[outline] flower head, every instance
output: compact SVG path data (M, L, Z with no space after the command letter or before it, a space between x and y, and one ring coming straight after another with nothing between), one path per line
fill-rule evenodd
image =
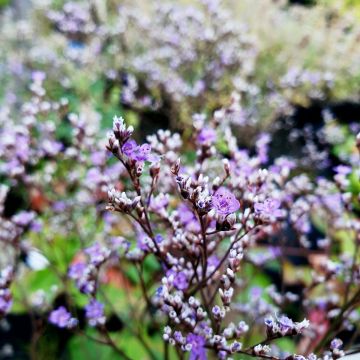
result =
M85 308L86 314L85 314L90 326L94 326L101 325L105 324L106 319L104 315L104 305L94 299L92 299L86 306Z
M49 320L51 323L61 328L72 328L76 326L78 322L75 318L74 319L68 311L67 311L65 307L62 306L54 310L50 313Z
M231 192L225 188L221 188L217 190L217 191L212 197L212 202L213 206L218 213L222 215L227 215L235 212L240 208L240 204L239 202Z
M191 345L191 350L189 360L206 360L207 358L205 347L205 338L202 336L191 333L187 336L186 341L186 343L190 345Z
M283 216L283 212L280 208L279 210L280 205L280 201L276 199L267 199L262 203L255 203L254 208L256 213L262 217L267 218L279 218Z
M89 255L91 264L95 265L93 266L98 266L106 260L107 260L110 255L111 251L106 247L101 245L97 242L96 243L89 247L85 249L86 254Z
M0 289L0 315L3 315L9 312L13 303L11 294L9 290L10 289L4 288L6 289Z
M143 162L147 161L152 163L157 162L160 160L159 156L152 154L151 151L152 149L150 144L146 143L145 143L141 145L137 145L136 141L131 139L131 140L126 141L122 147L122 150L125 155L129 158L135 161L142 162Z
M197 139L198 143L202 145L207 144L211 144L215 142L216 140L216 131L213 129L208 127L204 127L199 133L197 137Z

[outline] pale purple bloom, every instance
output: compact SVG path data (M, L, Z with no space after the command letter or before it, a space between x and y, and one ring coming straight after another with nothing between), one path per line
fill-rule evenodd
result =
M99 166L105 163L106 157L106 153L103 151L99 151L92 153L90 157L91 161L94 166Z
M94 292L96 286L95 281L91 276L91 267L89 267L86 263L82 262L78 262L70 266L68 273L68 276L76 282L76 285L81 292L86 294L90 294Z
M54 140L53 140L48 139L44 140L42 144L42 148L44 151L46 155L53 156L57 155L63 148L64 147L62 143Z
M284 335L288 333L293 330L295 325L294 324L292 320L286 316L282 315L278 320L279 325L281 334Z
M164 239L164 238L161 234L157 234L156 233L155 238L156 243L160 244Z
M12 220L16 225L24 227L28 225L34 220L35 216L34 212L33 212L22 211L14 216L13 216Z
M265 325L268 327L272 328L275 324L275 322L272 316L269 316L265 318L264 321Z
M335 172L342 175L346 175L345 176L351 173L352 172L352 168L349 166L343 165L339 165L334 168L334 170Z
M169 197L165 195L161 194L159 195L151 198L150 207L156 211L160 211L164 209L168 206L169 202Z
M194 214L189 208L188 206L183 203L182 202L177 209L178 214L179 218L180 221L185 228L187 230L196 233L200 231L201 227L198 220Z
M35 233L40 233L42 231L43 227L43 223L40 221L33 221L31 225L30 230Z
M85 275L87 270L87 264L83 262L78 262L76 263L71 265L68 272L68 276L73 279L75 280L79 279Z
M221 188L217 190L217 191L212 197L212 202L213 206L219 214L223 215L227 215L235 212L240 208L240 204L238 200L236 198L230 191L225 188Z
M333 350L336 349L340 349L343 343L343 341L338 338L336 338L332 340L330 344L330 348Z
M216 140L216 132L214 129L207 127L201 130L198 135L197 138L198 143L202 145L207 144L211 144L215 142Z
M85 313L87 320L88 318L89 325L94 327L100 325L104 325L106 320L105 316L104 315L104 305L93 298L86 306L85 309L86 313Z
M208 257L207 264L208 262L208 267L216 268L219 264L220 263L220 259L215 255L210 255L212 256Z
M133 153L138 146L136 142L137 141L130 139L132 140L128 140L122 147L122 150L125 155L129 157L132 157Z
M45 80L46 76L45 72L39 71L33 71L31 75L32 79L32 81L37 83L41 83Z
M5 288L6 289L0 289L0 315L3 315L9 312L13 303L11 294L9 289Z
M65 211L66 207L66 203L63 201L58 201L54 203L53 202L52 208L55 212L59 212L60 213L64 211Z
M50 313L49 320L51 323L61 328L72 328L76 326L78 322L75 318L74 319L68 311L67 311L65 307L62 306L55 310L54 310Z
M149 238L145 233L140 233L137 239L137 246L140 250L144 251L148 251L150 249L148 245L151 240Z
M146 143L143 144L139 146L134 140L129 140L122 146L122 150L125 155L131 159L136 161L143 162L147 161L150 162L156 162L160 160L159 156L152 154L151 153L151 145Z
M188 288L189 284L189 282L185 273L181 271L174 276L173 285L179 290L185 290Z
M137 161L142 161L140 162L146 161L149 159L151 152L151 147L150 145L145 143L135 149L132 154L132 158L136 160Z
M340 193L332 193L334 194L329 194L322 197L322 201L327 208L333 212L336 213L340 214L341 213L343 208L342 205L342 198Z
M183 271L177 272L173 270L169 270L168 272L167 270L166 276L171 279L170 280L175 288L179 290L185 290L188 288L189 284L189 282L186 275Z
M279 218L283 216L283 212L280 208L279 210L280 204L281 204L279 200L275 199L267 199L262 203L255 203L254 208L256 213L266 218Z
M93 265L97 266L104 262L110 255L111 251L107 248L103 246L96 242L95 244L85 249L85 253L90 256L90 261Z
M206 360L207 358L205 346L205 339L203 336L197 335L191 333L186 337L186 342L192 346L190 354L189 360Z

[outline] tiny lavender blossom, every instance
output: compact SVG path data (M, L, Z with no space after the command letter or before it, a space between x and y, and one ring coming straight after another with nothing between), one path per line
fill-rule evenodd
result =
M267 199L262 203L255 203L254 208L256 213L262 217L262 218L269 219L273 219L280 218L283 216L283 212L280 208L280 201L276 199Z
M69 329L73 328L77 325L78 321L74 318L71 315L66 309L66 308L62 306L54 310L50 313L49 320L51 323L61 328L69 328Z
M217 212L218 213L222 215L228 215L235 212L240 209L240 204L238 200L236 198L230 191L225 188L221 188L216 191L216 192L212 197L212 203L214 208Z
M208 127L201 129L201 130L198 135L197 138L198 143L202 145L210 144L210 145L214 143L216 140L216 132L214 129Z
M100 325L104 325L106 320L105 316L104 315L104 305L94 299L92 299L85 307L86 315L85 313L87 320L88 318L89 325L94 327Z
M190 347L190 355L189 360L206 360L207 358L205 346L205 340L203 336L193 334L189 334L186 339L186 343L191 346Z

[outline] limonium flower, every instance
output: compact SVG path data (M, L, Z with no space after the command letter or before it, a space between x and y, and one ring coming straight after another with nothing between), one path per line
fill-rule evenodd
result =
M12 304L13 303L11 294L9 290L10 289L4 288L6 289L0 289L0 315L2 315L7 313L10 311Z
M186 340L187 344L191 345L191 348L189 360L206 360L207 358L205 346L205 338L202 336L191 333L187 336Z
M214 208L217 212L218 213L222 215L227 215L235 212L240 208L240 204L238 200L236 198L230 191L225 188L221 187L223 188L218 189L214 195L212 197L212 203Z
M276 199L266 199L263 203L257 202L259 203L255 203L254 208L256 213L261 216L267 218L279 218L283 216L283 212L279 209L280 205L280 201Z
M207 144L211 144L215 142L216 140L216 131L212 128L208 127L204 127L199 133L197 137L197 140L199 144L203 145Z
M105 316L104 315L104 305L93 298L86 306L85 308L86 314L85 314L90 326L104 325L106 320Z
M77 319L73 318L69 312L67 311L65 307L61 306L50 313L49 320L52 324L57 326L61 328L72 328L76 326L78 322Z
M123 153L129 158L135 161L142 162L148 161L153 163L159 161L159 156L152 154L151 151L152 149L150 144L146 143L145 143L141 145L137 145L136 141L132 139L131 139L127 141L126 141L122 148Z

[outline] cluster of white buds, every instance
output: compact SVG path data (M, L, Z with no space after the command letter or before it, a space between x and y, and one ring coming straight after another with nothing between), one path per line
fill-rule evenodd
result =
M197 209L200 215L205 215L205 214L209 213L212 208L212 199L207 190L203 191L202 187L197 187L194 191L190 199L194 202Z
M249 329L249 325L244 321L240 321L236 326L232 321L223 331L223 335L228 339L236 339L240 337L246 333Z
M236 246L238 247L234 247L230 252L229 257L229 268L227 272L228 277L231 273L233 278L235 273L240 269L241 260L243 259L244 254L242 246ZM231 272L228 271L231 270Z
M220 297L225 308L229 309L230 303L231 305L232 298L234 294L234 288L232 287L227 288L229 289L224 288L220 288L219 291Z
M132 134L134 130L133 126L127 126L125 123L123 118L121 117L114 116L113 121L113 133L116 139L119 141L120 145L122 145L129 139Z
M270 353L271 349L269 345L265 345L259 344L253 348L253 353L256 355L266 355Z
M182 141L180 135L177 133L172 134L169 130L159 130L156 134L147 136L147 140L151 146L154 151L164 156L167 161L172 162L176 161L178 155L177 152L182 145Z
M189 199L193 191L192 186L192 181L190 177L186 177L181 175L179 175L176 177L176 181L179 187L180 192L182 197L185 199ZM175 171L177 170L177 165L175 165L176 167L174 170Z
M109 203L107 208L112 211L118 211L126 213L130 213L137 207L140 202L141 198L141 196L137 196L132 200L128 198L125 192L121 192L117 191L114 187L108 191L108 193Z

